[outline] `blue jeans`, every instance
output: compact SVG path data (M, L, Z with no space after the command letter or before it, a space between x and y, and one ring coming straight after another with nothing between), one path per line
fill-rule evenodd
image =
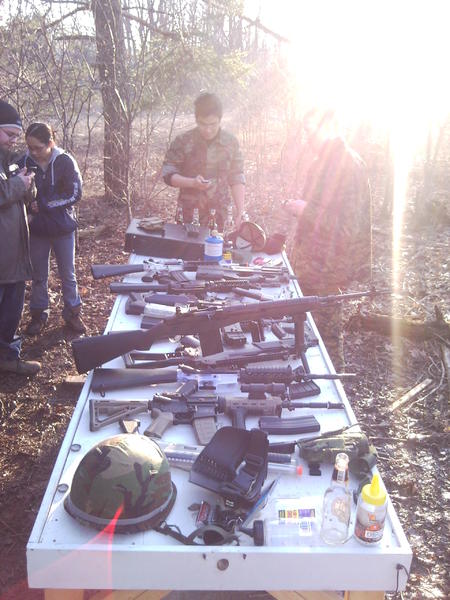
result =
M19 358L20 354L21 342L20 338L15 337L16 330L20 321L24 303L25 287L25 281L12 283L0 284L0 360L14 360Z
M72 315L78 312L81 305L81 300L79 295L75 273L75 231L58 237L48 238L30 234L30 252L33 271L33 277L30 301L30 309L31 313L49 312L48 280L50 259L50 252L52 249L56 259L59 276L61 280L64 305L62 315L64 319L68 319Z

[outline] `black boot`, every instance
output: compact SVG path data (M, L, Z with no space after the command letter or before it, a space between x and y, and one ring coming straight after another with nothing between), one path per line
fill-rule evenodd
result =
M45 326L48 318L48 314L43 311L31 311L31 320L27 326L25 330L25 334L32 336L39 335Z
M83 334L86 333L86 327L80 316L80 310L74 310L69 316L65 317L65 321L67 326L71 329L77 333Z

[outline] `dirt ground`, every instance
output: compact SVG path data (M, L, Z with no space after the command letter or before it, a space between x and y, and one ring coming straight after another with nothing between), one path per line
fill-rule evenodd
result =
M382 334L364 329L362 315L353 305L347 309L348 323L345 341L346 368L357 373L356 379L345 381L345 388L361 425L379 450L379 468L414 554L408 585L402 598L422 600L447 597L448 543L444 506L449 497L447 458L448 437L447 416L449 390L440 348L446 342L441 334L434 334L433 339L422 341ZM61 317L61 302L58 279L52 274L50 282L52 310L48 326L39 338L24 338L23 357L42 361L42 371L33 379L0 373L0 600L34 600L44 597L41 591L27 589L25 548L59 449L80 390L64 385L65 377L76 374L69 343L75 336L65 327ZM368 311L430 321L435 320L435 306L448 311L448 244L449 222L447 214L433 225L414 230L407 221L403 227L398 267L401 294L399 298L382 297L369 304ZM91 263L127 262L128 256L123 250L126 221L125 210L106 208L100 197L85 197L80 208L80 229L92 233L80 241L77 262L78 281L84 304L84 319L90 334L102 333L114 301L108 290L108 281L93 281L89 268ZM392 232L389 219L381 219L374 212L375 283L381 287L389 286L393 276L392 249ZM254 210L250 210L272 233L282 225L274 218L269 219L269 208L253 197ZM392 409L393 403L426 378L431 381L426 389L396 410ZM163 215L166 211L163 195L151 212ZM148 212L143 203L136 211L136 216L145 216ZM108 229L98 237L93 229L102 224ZM270 205L281 199L271 194ZM23 324L29 319L25 311Z

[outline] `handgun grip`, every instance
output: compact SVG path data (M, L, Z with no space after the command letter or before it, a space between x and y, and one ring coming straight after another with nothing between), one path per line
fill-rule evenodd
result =
M152 422L148 428L144 431L144 435L151 437L161 438L166 429L172 425L173 425L174 418L173 413L168 412L164 412L156 408L153 408L151 414L152 418Z
M211 416L207 417L198 418L194 419L192 424L199 444L204 445L209 443L216 432L216 422L215 417Z

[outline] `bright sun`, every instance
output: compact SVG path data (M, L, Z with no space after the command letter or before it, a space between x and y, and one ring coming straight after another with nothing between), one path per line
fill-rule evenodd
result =
M389 134L394 163L393 242L393 290L400 290L402 285L399 279L399 260L405 203L407 198L408 177L414 154L424 143L428 134L438 127L450 113L450 78L448 74L448 60L450 56L450 36L447 31L450 20L450 0L276 0L266 0L261 6L274 11L271 26L275 31L277 26L293 41L286 50L291 69L297 84L299 106L306 107L323 104L336 109L346 130L351 130L362 122L370 123L375 131Z
M265 0L260 6L272 15L271 22L275 30L278 24L292 41L288 53L292 69L298 82L300 99L310 96L312 101L324 101L335 106L348 124L362 120L369 121L375 126L393 131L401 129L401 136L409 146L423 136L431 124L439 122L450 109L450 79L448 75L448 59L450 55L450 37L447 32L450 19L450 0L283 0Z

